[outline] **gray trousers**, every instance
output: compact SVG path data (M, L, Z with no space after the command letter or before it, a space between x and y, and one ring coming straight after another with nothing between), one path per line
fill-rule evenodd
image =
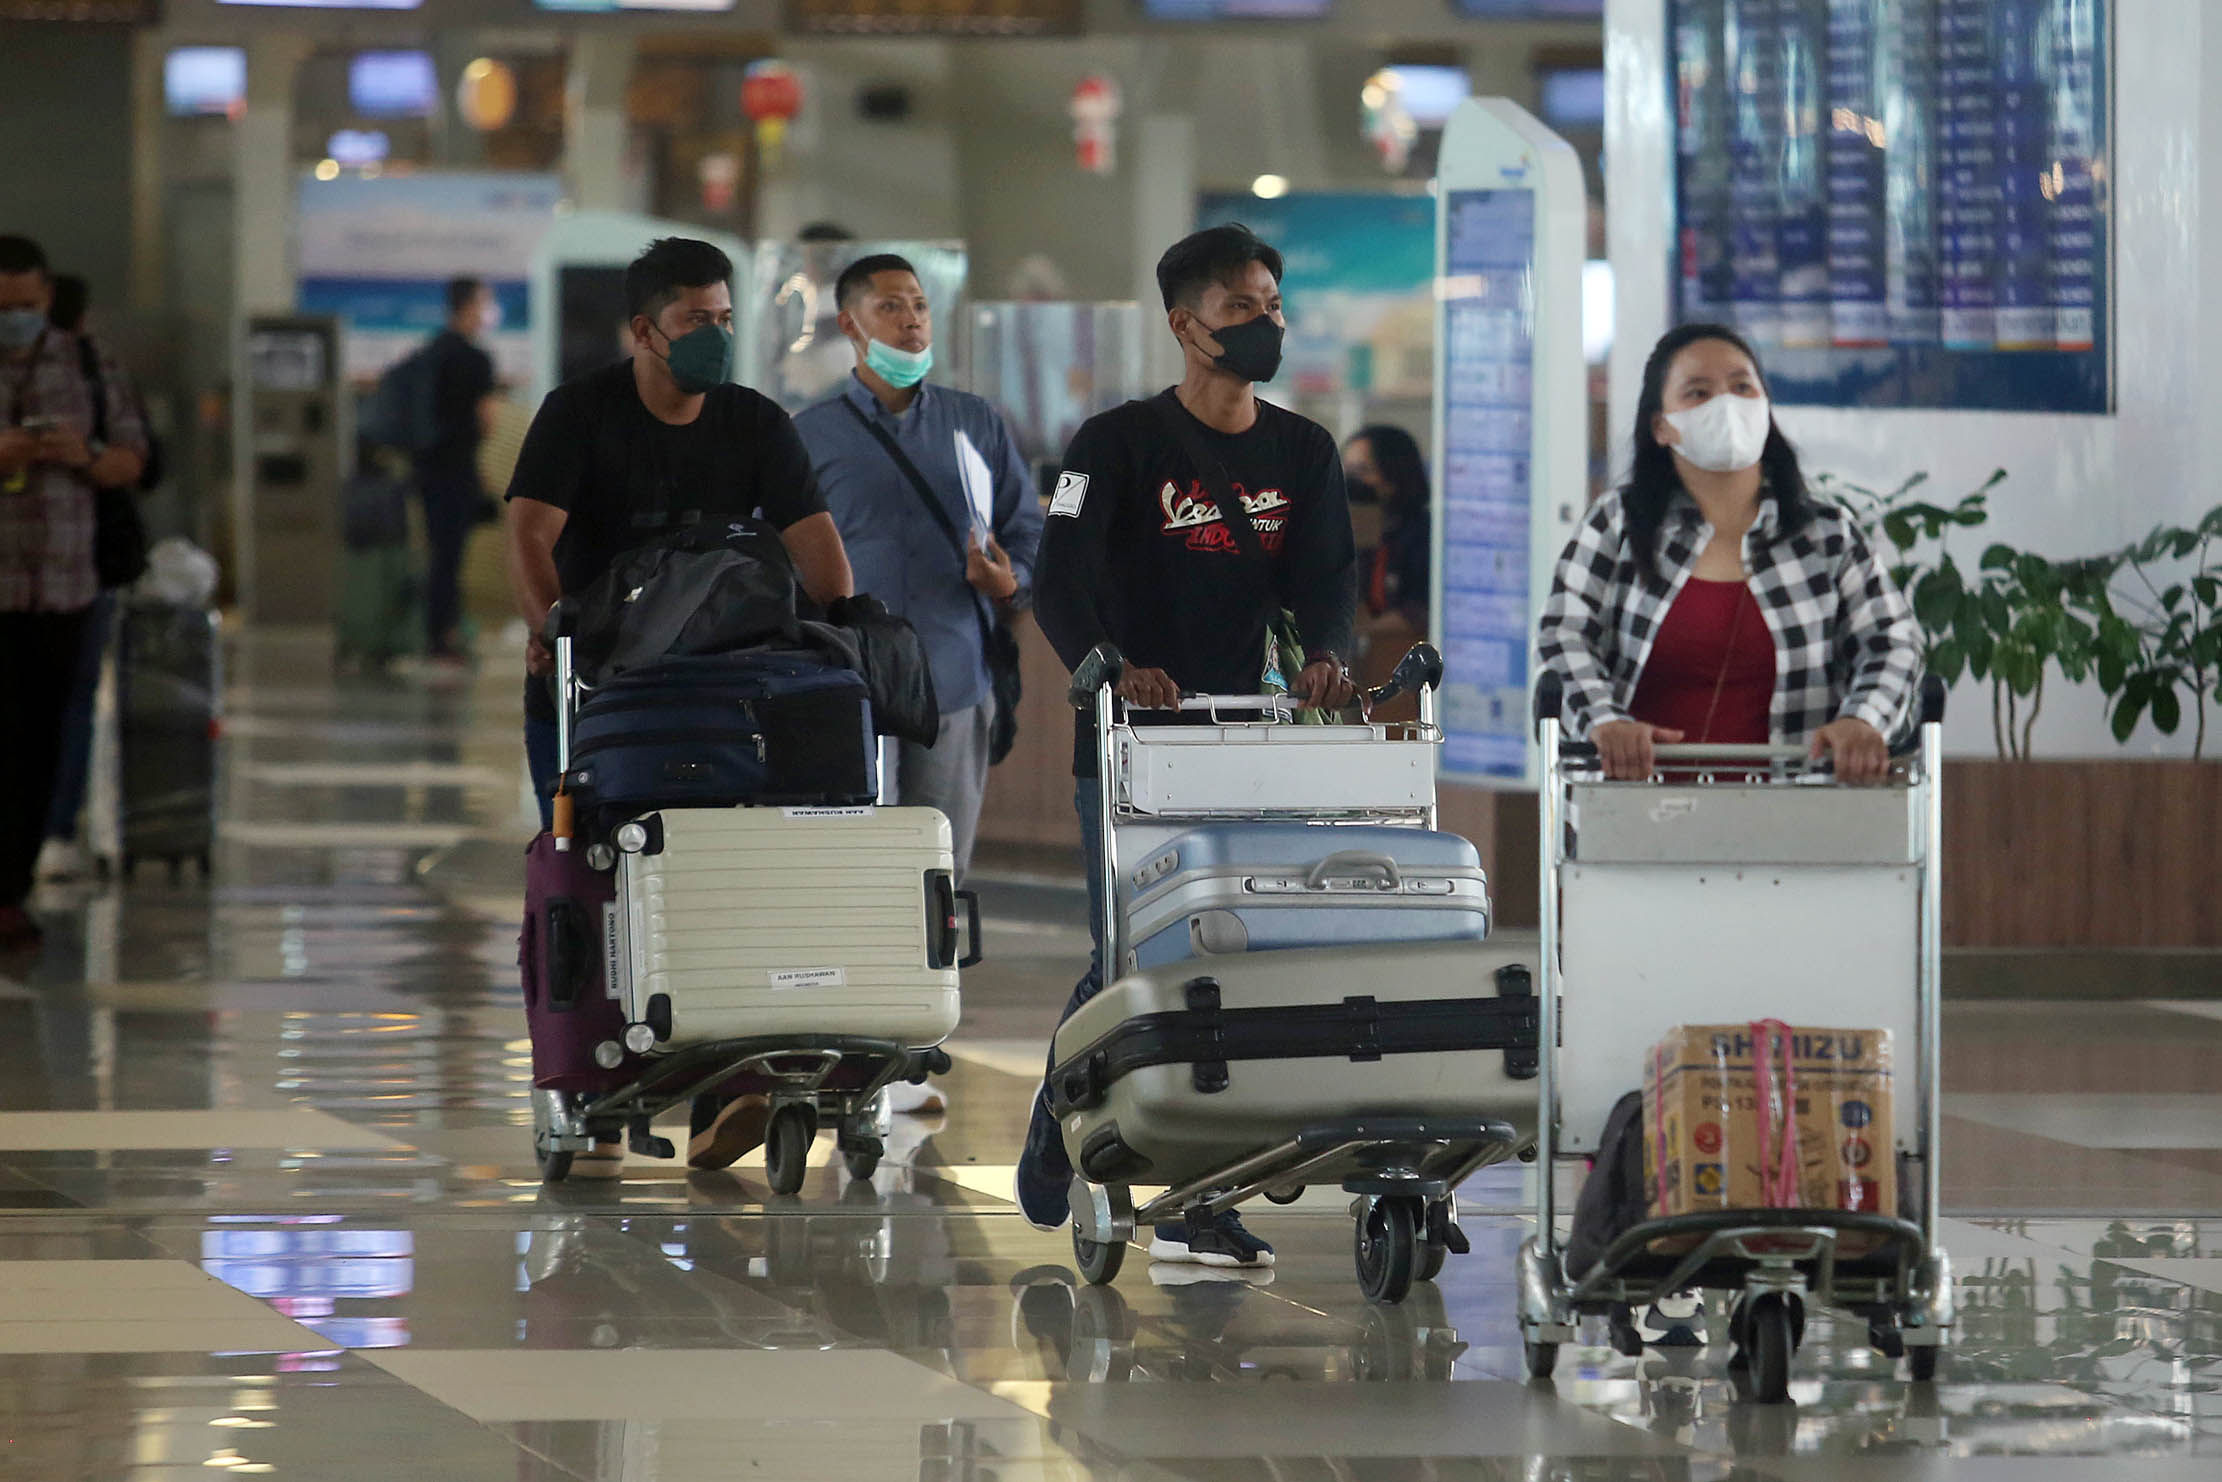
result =
M955 872L960 885L968 874L989 767L990 736L995 703L992 694L971 708L943 714L936 743L931 749L907 741L882 743L882 803L891 806L926 806L938 809L949 819L953 835Z

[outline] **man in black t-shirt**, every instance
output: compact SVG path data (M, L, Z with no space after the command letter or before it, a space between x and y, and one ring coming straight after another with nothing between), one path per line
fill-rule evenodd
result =
M1069 669L1108 639L1128 660L1120 696L1137 708L1173 706L1182 692L1254 694L1271 684L1307 703L1342 706L1352 697L1345 663L1356 590L1355 552L1339 453L1326 428L1256 398L1252 384L1273 379L1282 356L1281 255L1245 228L1233 225L1199 231L1168 250L1156 268L1171 331L1184 350L1185 374L1178 387L1091 418L1072 439L1046 521L1036 580L1037 620ZM1072 1172L1044 1093L1038 1099L1017 1174L1018 1201L1029 1220L1048 1229L1065 1223ZM1160 1224L1150 1248L1152 1258L1228 1266L1270 1265L1274 1254L1229 1211L1206 1230ZM1102 890L1093 714L1082 712L1075 737L1076 794L1091 892L1091 931L1100 930ZM1293 614L1305 653L1300 672L1285 676L1268 656L1269 632L1283 608ZM1217 490L1241 501L1256 535L1254 544L1229 526ZM1068 1015L1101 985L1101 941L1095 964L1074 991Z
M656 240L626 271L625 287L633 346L631 357L551 391L529 429L507 492L509 565L515 601L530 630L525 730L528 759L546 827L557 767L557 721L548 676L554 657L539 634L547 613L560 596L585 590L620 555L685 525L760 515L778 528L806 594L820 604L853 594L853 578L838 531L817 493L809 456L785 411L760 393L730 382L733 354L731 261L712 244L680 237ZM769 1103L759 1095L725 1103L698 1097L687 1161L697 1168L723 1168L761 1141ZM612 1142L574 1160L573 1174L614 1176L622 1157Z
M477 452L493 414L494 364L477 340L493 323L497 307L488 286L476 277L458 277L447 284L448 322L429 346L434 442L415 457L415 472L425 511L428 550L426 604L429 657L452 660L461 657L457 631L460 615L460 567L469 532L478 521L486 497L477 469Z
M820 604L852 593L852 576L837 528L819 499L808 455L787 414L762 394L729 381L733 351L731 261L712 243L670 237L656 242L626 270L626 289L634 347L632 357L564 384L548 395L528 431L507 492L510 573L517 606L529 626L526 742L545 819L555 774L555 713L547 676L553 658L539 634L548 609L562 596L591 586L616 556L691 524L760 514L778 528L807 594Z

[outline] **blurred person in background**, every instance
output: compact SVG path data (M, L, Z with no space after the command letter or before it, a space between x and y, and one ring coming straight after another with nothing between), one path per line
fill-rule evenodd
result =
M415 473L425 512L428 553L425 589L428 656L436 660L462 660L460 578L463 555L472 527L496 516L478 474L478 449L495 416L496 377L492 358L478 343L483 335L501 322L498 302L483 279L459 276L446 285L447 324L430 345L434 442L415 457Z
M104 588L88 607L67 708L46 826L46 838L38 860L38 878L59 881L81 878L87 864L78 845L79 822L85 799L93 735L94 710L101 666L113 627L115 596ZM122 373L104 360L89 323L90 288L83 276L55 275L48 321L57 333L69 337L92 402L93 437L98 441L112 420L109 407L117 398L127 402L145 430L144 407ZM142 462L130 485L95 481L102 488L133 487L145 470ZM110 463L109 473L120 473L127 465L120 458Z
M1360 597L1366 613L1358 629L1375 652L1389 652L1398 658L1408 644L1426 636L1429 619L1431 554L1429 474L1426 461L1413 435L1393 425L1375 424L1363 428L1346 443L1342 452L1346 476L1354 489L1363 485L1384 510L1379 547L1360 556Z
M100 591L95 556L95 490L134 485L142 475L147 447L143 423L113 366L102 360L89 382L74 336L55 328L50 319L55 284L42 248L24 236L0 236L0 690L11 711L0 732L0 868L0 949L36 947L43 933L25 908L46 829L67 709L81 654L88 611ZM96 395L107 400L107 436L95 432Z

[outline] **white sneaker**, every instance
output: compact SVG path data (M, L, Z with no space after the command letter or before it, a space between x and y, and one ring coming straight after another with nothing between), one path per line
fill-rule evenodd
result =
M889 1110L901 1114L932 1115L946 1112L948 1104L947 1099L941 1090L928 1083L916 1083L908 1081L895 1081L886 1088Z
M73 841L50 838L44 842L37 861L36 876L41 881L65 882L83 878L86 873L85 861L79 846Z
M1700 1289L1687 1289L1661 1298L1646 1307L1636 1319L1636 1330L1648 1348L1703 1348L1707 1342L1704 1294Z

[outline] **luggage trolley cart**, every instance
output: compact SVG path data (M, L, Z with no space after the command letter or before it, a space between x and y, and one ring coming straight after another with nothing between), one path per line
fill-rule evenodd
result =
M1159 727L1132 725L1115 693L1125 662L1114 647L1097 647L1075 672L1069 694L1076 709L1093 708L1097 720L1104 896L1100 925L1104 963L1127 966L1127 926L1119 899L1123 848L1138 859L1201 822L1239 820L1435 827L1436 694L1443 666L1438 652L1424 643L1413 647L1387 683L1365 695L1367 706L1417 691L1421 718L1415 723L1300 726L1285 695L1191 696L1180 701L1183 721ZM1074 1250L1082 1275L1093 1285L1114 1280L1135 1230L1160 1221L1210 1218L1262 1194L1275 1203L1291 1203L1307 1184L1334 1183L1355 1196L1355 1259L1360 1285L1372 1301L1401 1302L1414 1279L1432 1279L1448 1254L1469 1249L1456 1221L1456 1188L1475 1171L1514 1156L1529 1135L1508 1121L1484 1115L1390 1114L1327 1118L1297 1126L1200 1171L1187 1170L1137 1209L1130 1181L1090 1178L1079 1155L1071 1200ZM1509 999L1485 1048L1532 1059L1538 1024L1527 970L1520 965L1497 973L1497 994ZM1059 1119L1101 1095L1105 1054L1099 1049L1057 1069L1049 1091ZM1299 1048L1293 1035L1277 1054L1380 1059L1349 1047L1347 1022ZM1365 948L1260 953L1350 965L1350 987L1363 991ZM1241 1058L1218 1027L1216 982L1205 973L1188 990L1206 985L1211 1005L1207 1038L1227 1059ZM1223 1064L1215 1086L1201 1057L1195 1065L1197 1091L1224 1089ZM1382 889L1396 889L1394 862L1382 860ZM1487 979L1486 955L1476 961L1474 977ZM1165 1039L1178 1043L1183 1031L1167 1023Z
M1805 1297L1867 1319L1872 1346L1927 1382L1955 1318L1949 1258L1935 1240L1938 1202L1941 682L1924 680L1918 743L1882 785L1837 785L1796 746L1661 745L1655 751L1665 771L1644 782L1605 781L1590 748L1561 741L1559 676L1546 673L1538 687L1543 1040L1537 1230L1519 1253L1519 1314L1528 1373L1548 1378L1578 1319L1693 1287L1737 1292L1731 1322L1738 1391L1765 1404L1787 1399L1788 1366L1803 1336ZM1651 1046L1677 1025L1776 1019L1802 1000L1891 1029L1895 1044L1915 1047L1909 1076L1902 1055L1892 1077L1902 1217L1818 1209L1732 1209L1650 1219L1624 1232L1579 1279L1563 1274L1552 1171L1559 1161L1597 1152L1598 1131ZM1615 1320L1614 1346L1641 1352L1634 1330Z
M804 1183L811 1144L820 1129L831 1126L850 1178L868 1181L883 1155L888 1120L883 1091L896 1081L919 1081L952 1068L949 1055L939 1046L911 1046L885 1038L839 1034L798 1034L709 1040L657 1054L661 1034L656 1024L635 1023L597 1050L597 1062L612 1074L609 1088L591 1092L534 1089L534 1156L546 1183L560 1182L568 1175L574 1155L621 1131L632 1152L667 1159L677 1152L672 1142L651 1130L654 1119L706 1092L747 1090L768 1096L772 1105L765 1146L768 1178L774 1194L793 1195ZM951 889L934 907L942 958L961 969L980 961L980 920L976 895ZM572 714L582 686L575 672L570 634L558 627L556 640L559 778L570 775ZM649 840L647 827L630 821L616 825L608 840L583 841L591 866L616 869L619 855L639 851ZM568 801L559 797L558 829L567 828Z

